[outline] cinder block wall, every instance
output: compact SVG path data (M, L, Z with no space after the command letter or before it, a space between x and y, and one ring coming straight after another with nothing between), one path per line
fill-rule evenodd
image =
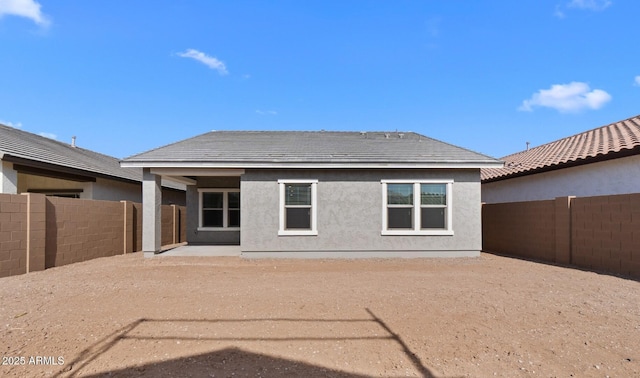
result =
M46 239L46 268L65 265L101 257L111 256L124 253L124 211L123 204L119 202L72 199L52 197L48 197L46 213L47 224Z
M142 205L126 201L122 202L73 199L46 197L41 194L30 193L20 195L0 194L0 277L15 275L97 258L138 251L142 250ZM186 208L182 206L163 206L163 213L168 215L162 219L163 246L186 241Z
M26 273L27 214L27 197L7 194L0 194L0 277L4 277L19 274Z
M142 251L142 213L143 215L142 208L142 204L138 203L134 203L133 206L134 207L135 221L133 225L134 229L133 236L134 234L134 240L133 244L134 246L134 251Z
M632 275L640 277L640 193L634 194L577 198L573 199L571 206L572 246L572 262L579 266L594 269L600 269L615 273Z
M187 213L186 206L179 206L179 225L178 225L180 232L180 238L179 242L186 242L187 238L186 223L187 225Z
M161 245L169 245L179 243L186 241L186 206L168 205L161 205L161 212L162 226L161 233Z
M555 261L555 209L553 199L544 201L491 204L484 204L482 212L483 240L483 250L527 258Z
M168 205L161 205L161 245L169 245L174 243L173 240L174 232L173 227L173 207Z
M572 264L576 266L593 270L640 277L640 193L631 194L575 198L571 197L560 197L555 200L490 204L483 204L483 250L509 255L565 264Z
M16 195L0 194L0 277L13 275L45 269L45 259L44 255L45 245L45 196L41 194L35 194Z

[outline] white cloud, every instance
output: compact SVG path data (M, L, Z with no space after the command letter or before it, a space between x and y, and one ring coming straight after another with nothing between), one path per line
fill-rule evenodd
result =
M41 26L46 27L50 25L49 17L41 12L41 6L36 0L0 0L0 18L4 15L11 15L23 17L31 19L37 24Z
M595 11L599 11L603 10L612 5L612 1L608 0L573 0L567 4L567 8L575 8Z
M15 123L7 121L1 120L0 119L0 124L2 124L10 127L19 129L22 128L22 123L20 122Z
M256 110L256 113L262 115L272 115L274 116L278 114L277 111L271 110L265 110L267 111L260 110Z
M560 19L564 19L566 16L566 12L575 9L579 10L592 11L603 11L614 3L610 0L572 0L565 3L556 5L554 16Z
M636 86L640 86L640 75L639 75L635 77L635 84Z
M591 90L588 84L580 82L572 82L568 84L560 84L552 85L550 89L542 89L532 95L530 99L524 100L518 110L523 111L533 111L533 107L546 107L555 109L561 112L577 112L586 109L598 109L611 100L612 96L603 90L597 89Z
M57 139L57 135L53 134L54 133L41 132L37 134L39 135L46 138L53 139Z
M181 57L187 58L191 58L204 64L210 68L218 71L219 75L227 75L228 73L225 64L221 61L214 57L209 56L204 53L194 49L189 49L182 53L176 54Z

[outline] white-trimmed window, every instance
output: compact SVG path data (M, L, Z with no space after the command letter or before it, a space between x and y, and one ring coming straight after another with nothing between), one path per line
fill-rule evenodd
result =
M452 222L452 181L382 180L382 187L383 209L382 230L382 235L453 235Z
M239 189L219 189L198 189L199 193L199 230L240 230L240 193Z
M279 220L279 235L317 235L317 180L278 180L280 201Z

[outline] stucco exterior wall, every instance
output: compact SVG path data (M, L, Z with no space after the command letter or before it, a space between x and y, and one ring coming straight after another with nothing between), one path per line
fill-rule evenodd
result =
M22 173L18 173L18 184L17 193L25 193L35 189L40 190L44 189L55 190L82 189L82 192L78 194L81 199L91 199L98 200L119 201L123 200L142 203L142 189L141 184L130 183L122 181L97 178L95 182L80 182L47 177L27 174ZM168 205L173 204L183 206L186 204L184 192L163 188L162 193L162 204Z
M166 188L162 187L162 205L172 205L186 206L186 196L185 191Z
M482 184L482 202L489 203L497 203L553 199L557 197L570 196L576 196L581 197L618 194L628 194L640 192L640 155L632 156L579 166L510 179Z
M93 182L82 182L59 179L22 173L18 173L18 193L25 193L31 190L41 190L43 189L60 190L79 189L83 191L78 195L83 199L92 199L93 191Z
M245 256L330 257L389 257L398 256L407 257L430 256L478 256L481 249L481 224L480 175L478 169L460 170L434 170L247 170L241 178L241 248ZM382 180L454 180L452 194L454 235L430 236L420 235L412 236L382 235ZM318 236L278 236L279 222L279 179L317 179L317 222Z
M142 189L140 184L136 184L112 180L97 178L96 182L93 185L93 199L98 200L125 200L135 202L142 202Z
M186 225L187 241L190 244L235 245L240 244L240 231L210 231L198 230L199 222L199 199L198 188L216 188L223 189L240 188L240 177L199 177L197 180L197 185L191 185L187 186L186 200L187 212L187 227Z
M5 161L0 161L0 194L18 194L17 188L18 174L13 168L13 164Z

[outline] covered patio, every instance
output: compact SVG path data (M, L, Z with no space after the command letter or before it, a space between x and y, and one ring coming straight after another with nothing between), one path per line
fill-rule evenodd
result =
M188 256L240 256L240 176L245 173L243 169L209 169L187 168L143 168L143 241L142 245L145 257L151 257L157 254ZM188 246L174 248L169 251L162 251L160 243L161 227L159 206L162 202L162 193L159 189L160 180L168 178L183 183L186 187L187 222L186 226ZM235 194L235 204L233 203L231 194ZM215 205L218 196L221 204Z

